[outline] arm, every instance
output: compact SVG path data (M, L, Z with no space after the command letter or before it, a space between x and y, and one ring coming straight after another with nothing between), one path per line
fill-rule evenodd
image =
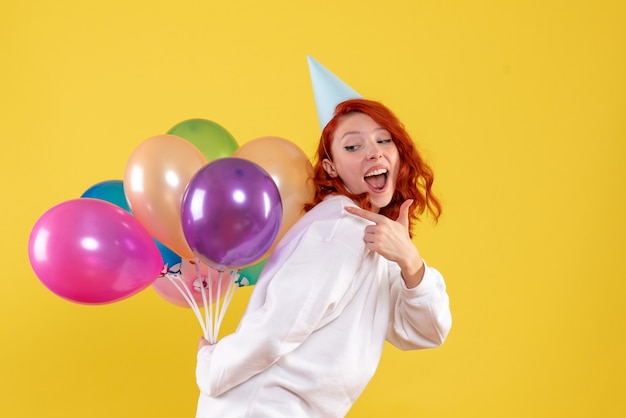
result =
M390 326L387 339L398 347L407 349L433 347L441 344L448 334L451 324L451 319L448 297L443 279L437 270L427 267L410 237L408 215L409 208L413 201L408 199L401 207L398 218L396 222L384 216L354 207L346 207L345 211L375 223L365 228L364 240L367 248L378 253L390 261L390 267L393 271L390 278L390 299L392 310L390 314Z
M400 269L390 262L390 320L386 338L391 343L397 347L406 350L436 347L442 344L447 336L451 327L451 315L449 305L449 300L443 278L437 270L424 264L424 274L420 284L413 288L408 288L400 278Z

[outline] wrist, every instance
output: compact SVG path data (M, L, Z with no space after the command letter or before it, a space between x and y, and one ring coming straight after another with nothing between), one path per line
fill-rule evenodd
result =
M422 258L418 257L417 259L412 260L412 262L405 265L400 265L402 277L405 282L407 288L413 288L419 285L424 277L425 269L425 264Z

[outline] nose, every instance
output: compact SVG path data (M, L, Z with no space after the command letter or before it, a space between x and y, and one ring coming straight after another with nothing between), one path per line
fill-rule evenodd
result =
M372 145L369 149L367 153L367 159L372 160L376 160L381 158L382 157L382 153L380 149L377 145Z

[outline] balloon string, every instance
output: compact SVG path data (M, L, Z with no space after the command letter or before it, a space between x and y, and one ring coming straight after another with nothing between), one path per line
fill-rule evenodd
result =
M208 338L207 331L204 323L198 306L190 291L187 287L182 279L179 274L168 273L165 276L176 288L191 308L199 322L201 328L204 334L205 338ZM176 282L181 281L181 285Z
M235 284L237 279L239 275L237 271L231 271L231 279L230 281L224 297L220 311L219 318L216 327L219 330L226 311L234 294L237 287Z
M181 276L178 274L174 276L174 281L172 282L179 291L183 296L193 311L195 315L199 322L203 334L207 339L208 335L208 332L205 324L202 320L200 309L191 291L185 283Z
M203 300L205 304L204 306L205 320L206 326L209 331L208 336L209 334L208 340L211 344L215 343L215 332L213 324L213 306L214 300L213 296L214 292L214 286L213 282L209 268L206 281L206 287L203 289L207 295Z
M214 294L213 289L213 281L209 272L207 276L208 290L209 296L208 300L209 302L207 306L205 303L205 315L207 327L210 327L209 342L215 343L217 338L214 326L213 325L213 311L214 307L213 294Z
M191 308L194 308L194 302L191 298L189 292L178 274L169 273L165 275L181 294L185 299L188 304L189 304ZM181 281L181 285L178 284L177 281Z
M164 275L175 287L183 297L194 313L201 327L205 338L212 344L216 343L221 325L228 307L233 297L237 287L236 281L239 277L239 273L235 269L229 272L231 279L226 290L223 298L220 298L222 288L223 270L218 270L218 276L217 291L214 304L213 290L214 284L209 273L206 277L202 276L198 260L196 259L196 268L197 274L200 284L203 303L204 315L204 319L200 308L191 291L185 283L180 274L176 273L168 273ZM205 278L207 284L205 287Z
M209 290L209 302L207 305L207 295L206 297L207 290L205 286L205 279L202 275L200 270L199 259L196 258L194 263L196 268L197 278L199 282L200 290L202 297L204 313L205 313L204 325L206 330L205 335L205 339L211 341L213 333L213 329L208 327L212 324L209 320L209 309L207 308L211 306L211 297L212 293L210 289L211 285L209 276L206 277L206 281L208 282Z
M221 298L221 286L223 278L223 270L218 270L218 281L217 286L216 301L214 306L213 329L215 333L215 339L217 340L219 329L218 321L219 317L218 312L219 307Z

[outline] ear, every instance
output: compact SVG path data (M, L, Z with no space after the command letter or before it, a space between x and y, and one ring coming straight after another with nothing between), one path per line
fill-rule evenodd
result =
M332 161L328 159L324 159L322 162L322 165L327 174L332 178L334 178L338 176L338 174Z

